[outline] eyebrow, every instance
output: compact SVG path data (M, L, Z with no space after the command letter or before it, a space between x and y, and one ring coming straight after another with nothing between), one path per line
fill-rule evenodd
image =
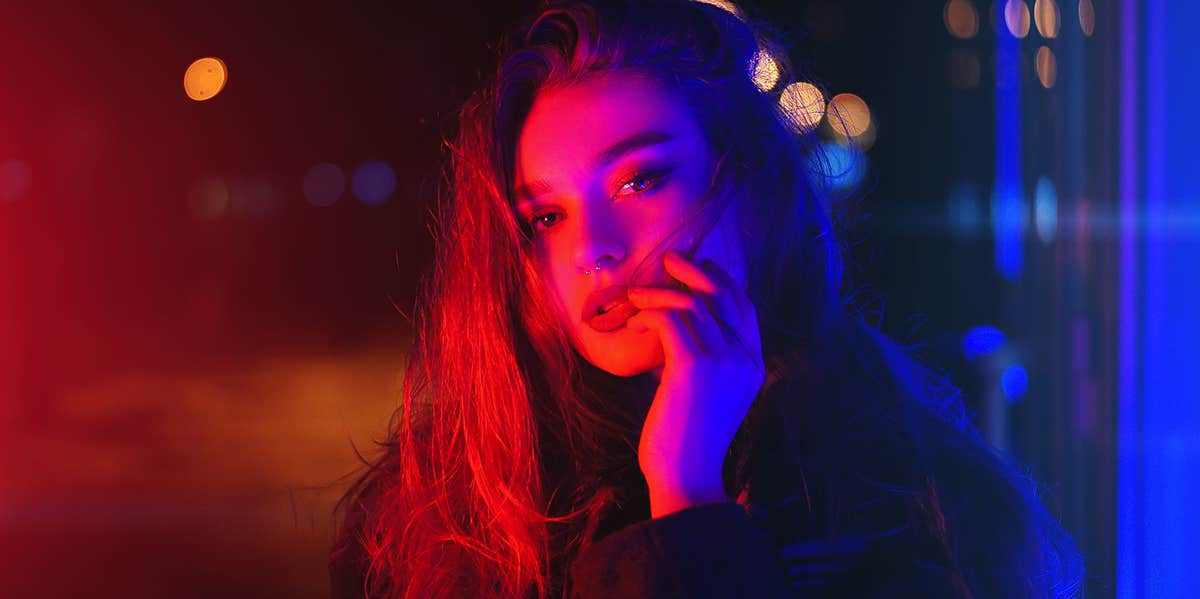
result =
M647 130L627 137L612 144L597 154L592 160L591 168L595 170L606 166L624 155L641 148L664 143L676 139L673 134L659 130ZM519 202L550 191L550 186L545 180L536 180L515 188L514 195Z

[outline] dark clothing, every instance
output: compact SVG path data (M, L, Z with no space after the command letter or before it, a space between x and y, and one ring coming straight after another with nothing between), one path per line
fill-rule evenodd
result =
M734 503L717 503L693 507L659 518L635 523L608 536L579 555L571 569L571 599L596 599L613 597L684 598L912 597L941 598L969 596L953 571L930 564L904 563L904 547L894 546L897 539L869 542L860 538L847 537L832 541L800 540L774 551L769 534L758 527L742 506Z
M788 597L789 584L777 560L741 508L735 503L716 503L685 509L663 517L627 526L580 553L571 569L571 599L583 599L617 597L765 597Z
M569 599L647 598L868 598L872 597L945 599L970 597L942 535L930 530L928 519L898 487L916 485L909 475L912 458L902 444L891 445L884 439L859 440L852 429L834 430L829 423L809 418L789 419L780 411L747 416L758 419L759 443L745 486L734 501L696 506L651 520L645 479L632 467L607 480L614 499L599 515L595 528L571 563L557 566ZM361 598L366 562L357 543L342 541L331 554L330 569L334 598ZM823 434L836 436L837 443L827 439L812 446L834 448L835 453L813 454L810 460L796 460L799 444ZM869 466L855 470L829 466L841 460ZM360 525L362 515L351 514L345 526L350 532ZM819 381L796 379L814 391ZM840 380L865 381L865 377L844 376ZM815 397L837 397L832 391Z
M774 552L768 533L758 528L742 506L735 503L715 503L688 508L660 518L639 521L610 534L580 553L570 568L569 599L648 598L730 598L901 597L944 598L969 596L953 571L931 564L909 563L905 569L896 561L904 558L904 547L887 546L888 542L846 538L830 541L796 541ZM334 599L363 598L362 581L366 564L360 547L343 547L333 553L329 563Z

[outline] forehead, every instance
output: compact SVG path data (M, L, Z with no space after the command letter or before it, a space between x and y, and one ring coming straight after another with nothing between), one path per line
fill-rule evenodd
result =
M687 108L669 95L658 83L646 77L625 74L588 79L568 87L547 89L540 93L534 103L517 142L516 178L518 182L536 179L552 179L584 174L593 167L598 153L618 142L643 132L656 131L669 134L672 139L661 146L679 151L703 152L705 148L701 128Z

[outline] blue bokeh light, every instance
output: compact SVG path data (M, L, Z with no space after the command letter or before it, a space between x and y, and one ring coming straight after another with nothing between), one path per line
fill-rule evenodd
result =
M995 352L1006 343L1006 338L1003 332L993 326L987 325L980 325L971 329L964 335L962 345L964 355L970 360Z
M950 189L947 200L947 215L951 232L960 238L967 238L975 236L982 228L984 219L981 196L976 186L967 180L959 180Z
M1049 243L1054 239L1057 229L1057 194L1053 182L1047 177L1043 176L1038 180L1035 193L1035 226L1038 236L1043 243Z
M1028 388L1028 376L1024 367L1019 364L1013 364L1004 371L1001 377L1001 387L1006 398L1011 402L1016 402L1025 394Z
M396 183L396 177L391 167L382 161L369 161L360 165L355 171L352 178L353 193L358 200L367 205L379 205L385 203L394 191Z
M331 163L321 163L313 166L305 173L302 184L304 195L308 202L316 206L328 206L336 203L345 190L345 176L341 168Z
M813 154L810 158L810 167L815 171L824 175L832 188L839 189L846 189L853 188L861 182L865 174L867 156L857 148L849 144L834 142L825 142L820 145L820 151Z

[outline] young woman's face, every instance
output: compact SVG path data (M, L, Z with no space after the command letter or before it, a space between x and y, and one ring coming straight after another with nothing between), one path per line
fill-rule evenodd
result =
M672 248L687 252L692 235L683 235L656 249L707 196L715 160L697 120L649 78L621 74L595 78L564 88L543 90L536 99L517 142L514 195L518 217L533 229L533 255L558 305L559 318L577 351L594 366L618 376L632 376L650 371L660 373L665 358L661 344L653 331L635 332L620 323L591 321L597 291L630 286L679 287L662 266L662 254ZM694 254L695 263L711 258L745 289L745 260L736 239L735 210L727 209ZM600 270L589 275L582 273L600 262ZM635 283L630 276L645 259Z

